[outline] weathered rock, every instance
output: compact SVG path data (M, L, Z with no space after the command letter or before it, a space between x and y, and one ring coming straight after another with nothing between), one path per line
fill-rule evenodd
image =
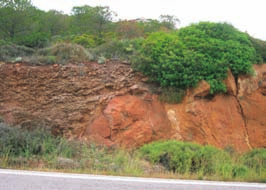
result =
M63 135L69 138L75 138L94 141L98 143L109 145L119 145L127 147L137 147L149 142L162 139L173 139L196 142L203 144L210 144L222 148L232 146L239 151L244 151L254 148L266 147L266 69L266 65L254 66L255 76L239 76L237 87L233 76L230 71L225 82L228 93L215 95L210 95L210 86L206 81L201 81L197 88L187 90L187 94L182 103L174 105L159 102L157 96L151 93L156 91L156 87L148 82L148 78L137 72L133 72L129 65L109 62L103 65L95 63L86 63L78 65L72 65L30 66L23 63L17 63L16 65L0 63L0 116L5 122L16 125L20 124L23 128L50 127L54 135Z
M168 112L176 113L170 116L175 119L174 127L176 125L176 131L181 139L186 141L195 142L206 145L206 144L213 145L220 148L224 148L228 146L232 146L239 151L248 150L249 148L246 141L246 130L245 123L242 116L240 112L240 107L237 100L234 96L224 95L218 95L210 99L198 99L192 102L187 102L184 99L183 103L174 105L166 105L166 109ZM173 119L169 118L172 123L173 123Z
M266 64L262 65L254 65L255 75L253 76L241 76L238 81L239 91L238 96L239 102L243 111L243 114L246 121L247 132L248 134L250 145L255 148L258 147L266 147L266 103L265 87L266 79Z
M174 131L172 129L170 123L167 118L166 112L164 110L164 106L158 101L156 96L153 96L151 101L148 102L138 97L129 95L115 97L111 100L104 111L103 111L102 115L95 119L93 123L87 128L86 135L89 138L93 138L97 142L103 142L104 139L109 138L111 142L127 147L137 147L149 142L156 140L163 139L168 139L172 136Z
M197 97L201 97L199 98L207 96L210 92L210 86L207 82L203 80L204 81L199 82L198 86L195 88L190 89L189 91L191 91L186 95L192 97L193 97L193 99Z
M69 64L64 66L55 64L50 66L32 66L21 63L14 64L1 64L0 71L0 78L2 82L0 84L0 114L5 122L12 124L22 124L25 126L34 126L37 121L51 120L49 127L52 128L54 134L63 134L68 137L73 138L82 138L87 126L92 124L95 118L97 118L108 102L115 96L119 94L122 95L129 93L129 87L133 86L144 77L140 74L130 77L124 77L132 74L132 70L129 66L117 63L110 63L105 66L94 63L88 63L81 65L73 65ZM115 90L105 84L111 84L115 87L117 87L121 90Z
M237 95L237 87L234 77L229 69L226 80L224 80L225 85L226 85L228 95L229 94L235 96Z

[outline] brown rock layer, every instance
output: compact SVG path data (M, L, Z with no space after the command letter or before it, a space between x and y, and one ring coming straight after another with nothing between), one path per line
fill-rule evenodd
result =
M163 139L168 139L173 135L173 131L169 122L162 103L158 102L157 97L155 96L146 97L143 99L130 95L123 96L119 96L112 99L104 110L102 114L94 120L90 126L88 126L87 130L85 135L95 140L99 143L109 140L110 145L111 143L119 144L126 147L137 147L149 142L156 140Z
M148 83L146 78L139 73L133 72L129 65L117 63L108 63L101 65L94 63L84 63L77 65L71 65L31 66L23 64L0 64L0 115L5 122L12 124L20 124L23 128L50 127L55 135L62 134L69 138L85 139L108 145L121 145L127 147L137 147L149 142L161 139L173 139L196 142L203 144L210 144L222 148L232 146L239 151L243 151L258 147L266 147L266 71L266 65L254 66L255 76L243 76L239 77L237 86L234 78L229 71L228 78L224 81L227 87L228 93L223 95L219 94L214 96L209 94L210 86L204 81L200 82L197 88L188 90L186 96L181 104L171 105L159 102L157 96L152 94L155 87Z
M253 76L241 76L238 80L238 87L239 91L238 96L239 102L242 108L244 116L246 123L247 132L249 139L250 145L255 148L258 147L262 147L266 148L266 90L266 64L261 65L254 65L255 75Z

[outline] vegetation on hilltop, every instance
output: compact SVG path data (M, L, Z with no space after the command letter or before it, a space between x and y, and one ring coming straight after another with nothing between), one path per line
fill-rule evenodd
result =
M227 72L230 69L236 78L239 74L248 74L252 73L252 64L256 63L260 55L256 51L246 33L241 32L229 24L223 23L200 22L170 33L156 32L147 37L143 42L138 61L133 65L136 69L141 71L150 76L152 80L157 82L166 87L172 87L184 89L196 86L200 80L205 80L211 85L211 93L221 92L225 92L226 88L222 81L227 77Z
M252 74L252 64L265 62L266 58L266 46L264 41L250 37L245 33L241 32L229 24L225 23L200 22L177 30L175 25L180 21L173 15L161 15L158 20L154 19L142 19L114 21L117 14L108 7L97 6L93 7L86 5L72 8L71 16L55 10L45 12L35 7L30 0L20 1L11 1L3 0L0 4L0 60L10 62L23 61L35 64L72 63L93 60L103 63L105 59L125 60L132 63L134 69L141 71L163 87L179 92L187 88L196 86L200 80L205 80L211 85L211 93L225 92L226 88L222 81L226 78L228 69L230 69L236 78L240 74Z
M108 7L104 6L99 6L93 7L88 5L73 7L70 15L55 10L51 10L47 12L41 10L35 7L30 0L16 1L2 0L0 3L0 22L1 26L0 31L0 44L13 43L11 44L21 45L33 48L42 48L57 42L72 43L76 43L87 48L91 48L114 40L139 38L144 37L150 33L157 31L165 31L176 30L175 25L178 20L174 16L168 15L161 15L158 20L156 19L144 19L126 20L114 21L117 14Z

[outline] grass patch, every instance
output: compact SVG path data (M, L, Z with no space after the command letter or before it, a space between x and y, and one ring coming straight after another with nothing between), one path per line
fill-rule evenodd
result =
M67 140L62 137L55 137L51 135L49 131L39 128L32 130L26 130L19 127L12 127L0 122L0 168L9 168L39 170L81 173L102 174L128 176L157 177L187 179L201 179L216 180L239 181L248 181L265 182L265 149L254 150L243 155L234 154L230 154L225 151L209 146L203 146L196 144L174 141L156 142L145 145L139 149L135 150L126 150L119 148L112 148L79 141L71 141Z
M186 176L197 176L198 179L230 180L245 181L257 181L261 182L265 181L266 174L265 167L265 149L254 150L245 154L241 156L236 154L232 155L223 150L210 146L203 146L196 144L174 141L166 141L164 142L157 142L145 145L140 148L141 157L143 157L154 164L161 164L170 171L174 172L172 173L182 174Z
M138 158L133 156L127 151L120 149L111 149L104 146L98 146L94 144L90 144L85 142L75 141L69 141L62 137L55 137L47 130L38 128L30 131L22 129L19 127L12 127L0 122L0 167L5 168L25 168L32 169L36 168L45 170L47 169L51 170L76 171L83 173L85 172L92 173L104 173L122 175L141 175L143 172L142 161Z

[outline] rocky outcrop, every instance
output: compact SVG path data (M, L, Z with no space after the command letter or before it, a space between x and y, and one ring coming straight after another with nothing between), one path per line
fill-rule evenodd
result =
M12 64L2 64L0 67L0 77L1 81L0 86L0 112L5 122L12 124L20 124L24 127L30 128L35 126L36 124L40 125L51 126L54 134L63 134L70 137L81 137L88 126L103 110L109 100L118 95L123 95L129 92L130 88L143 78L140 74L135 74L130 67L117 63L102 65L95 63L85 63L78 65L69 65L61 66L57 65L45 66L30 66L22 64L10 65Z
M241 76L236 82L230 71L228 74L228 78L223 82L226 84L227 90L227 94L210 95L208 84L205 82L200 82L197 88L188 90L187 94L182 103L173 105L165 104L168 113L171 113L169 119L176 128L176 130L182 140L197 142L201 144L210 144L222 148L232 147L238 151L245 151L254 148L261 148L266 147L266 130L265 123L266 105L265 87L264 83L266 82L266 65L255 65L254 70L255 72L253 76Z
M0 69L0 77L1 81L0 88L0 115L4 121L10 124L20 124L22 127L31 129L38 126L45 127L50 127L54 135L63 135L70 138L86 139L109 145L120 145L128 147L136 147L155 140L169 138L172 134L172 129L170 123L164 110L164 105L158 101L157 96L151 94L145 84L146 78L142 74L133 72L130 66L114 62L101 65L94 63L85 63L78 65L69 65L61 66L57 65L45 66L31 66L23 64L1 64Z
M110 144L119 144L126 147L137 147L149 142L161 139L168 139L174 134L169 121L168 122L167 116L164 110L163 104L158 101L157 97L153 95L148 94L142 99L135 96L129 95L119 96L112 99L107 106L103 111L101 115L94 120L91 125L87 127L85 136L91 138L99 143L104 142Z
M118 145L128 147L137 147L149 142L162 139L174 139L209 144L222 148L231 146L240 152L254 148L266 147L266 121L265 116L266 110L266 65L254 66L255 76L240 76L237 81L229 71L228 77L224 82L227 87L227 94L210 95L210 86L204 81L200 82L197 88L187 90L187 94L181 104L168 104L160 102L157 95L153 93L157 87L147 82L147 78L131 69L129 65L114 62L101 65L94 63L84 63L77 65L70 65L31 66L24 64L0 64L0 115L5 122L16 125L20 124L23 128L50 127L54 135L63 135L69 138L81 139L109 145Z
M262 65L254 65L254 72L255 70L254 76L243 76L239 77L238 82L238 93L237 97L241 106L243 117L246 123L246 128L249 141L250 145L255 148L258 147L262 147L266 148L266 90L266 64Z

